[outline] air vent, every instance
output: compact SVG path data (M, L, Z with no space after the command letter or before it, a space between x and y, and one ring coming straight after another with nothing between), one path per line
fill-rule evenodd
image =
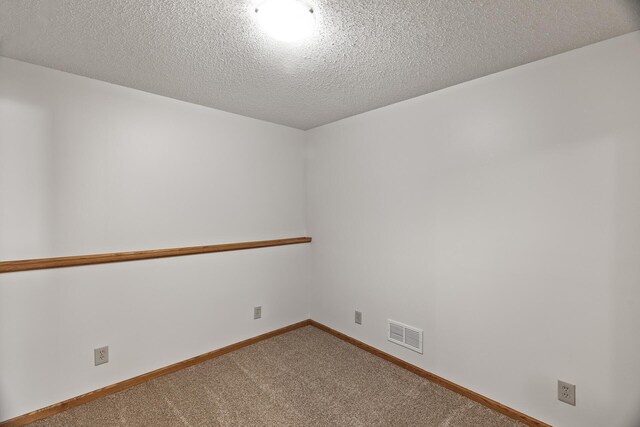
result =
M401 326L390 322L389 327L390 329L389 334L389 338L395 341L404 342L404 328Z
M408 348L422 354L423 352L423 331L417 328L400 323L389 319L388 322L388 340L397 344Z

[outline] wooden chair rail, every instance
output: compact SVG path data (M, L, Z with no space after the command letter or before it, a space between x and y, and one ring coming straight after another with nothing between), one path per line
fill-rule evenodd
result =
M127 261L180 256L261 248L306 243L311 243L312 237L298 237L292 238L234 243L200 246L149 250L72 256L10 261L0 261L0 273L56 268Z

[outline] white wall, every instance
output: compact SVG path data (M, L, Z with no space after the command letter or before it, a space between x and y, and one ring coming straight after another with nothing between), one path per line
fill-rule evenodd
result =
M159 248L301 236L305 235L304 132L6 59L0 57L0 259L5 260ZM0 275L0 421L252 336L308 318L306 271L308 244L247 251ZM111 361L99 367L93 367L93 348L109 344ZM251 307L263 304L263 320L253 321Z
M640 424L640 308L640 33L634 33L317 128L308 132L308 228L313 237L312 256L311 318L532 416L559 426L634 426ZM387 317L424 329L424 356L387 342L384 337ZM577 407L556 401L556 379L577 384ZM353 309L364 311L364 325L354 325Z
M308 317L308 296L312 318L478 392L557 426L632 426L640 422L640 335L640 220L640 33L635 33L320 127L306 133L309 149L305 175L303 132L6 59L0 57L0 256L2 260L130 250L309 235L314 236L314 244L237 252L0 275L0 421ZM387 317L425 328L425 352L423 356L385 342L385 322ZM556 379L577 383L578 407L556 402ZM92 348L110 345L111 363L93 368ZM250 319L252 305L263 304L265 317L257 323ZM353 309L364 311L364 326L353 325ZM312 256L310 289L307 279L308 255Z

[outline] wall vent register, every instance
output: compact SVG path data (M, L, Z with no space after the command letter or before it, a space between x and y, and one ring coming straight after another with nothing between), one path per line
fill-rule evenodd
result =
M388 327L387 334L388 340L394 343L405 347L422 354L423 352L423 330L392 320L388 319Z

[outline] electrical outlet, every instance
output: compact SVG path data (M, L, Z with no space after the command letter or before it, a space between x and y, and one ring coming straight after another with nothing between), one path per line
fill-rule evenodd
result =
M109 359L109 350L108 345L104 347L94 349L94 360L95 366L97 366L103 364L108 363Z
M576 405L575 385L571 384L558 380L558 400L574 406Z
M258 307L254 307L254 319L260 319L261 317L262 311L262 307L260 306L256 306Z
M355 313L355 323L361 325L362 323L362 312L356 310Z

